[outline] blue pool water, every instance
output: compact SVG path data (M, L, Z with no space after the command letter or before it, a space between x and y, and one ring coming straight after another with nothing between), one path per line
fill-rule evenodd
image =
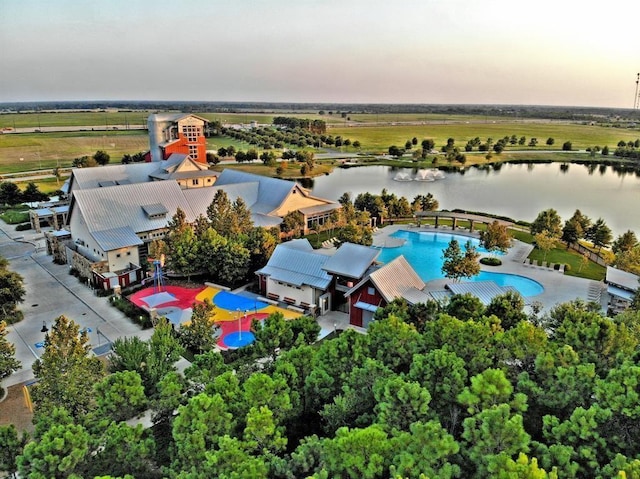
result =
M442 272L443 259L442 253L452 239L456 239L464 250L465 243L470 240L472 245L481 253L488 254L487 250L481 247L478 239L450 233L418 232L399 230L392 237L404 239L405 243L401 247L389 248L382 248L378 260L386 264L402 254L425 282L446 277ZM524 296L534 296L543 292L544 288L538 282L526 277L512 274L489 272L484 271L469 280L474 281L493 281L500 286L510 286L515 288Z

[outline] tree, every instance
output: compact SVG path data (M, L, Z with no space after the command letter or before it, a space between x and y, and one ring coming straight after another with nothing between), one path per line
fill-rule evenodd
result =
M396 146L397 145L393 145L389 147L388 151L389 155L398 158L402 157L404 154L405 150Z
M602 155L604 156L608 156L609 154L609 147L605 145L602 149L601 152Z
M166 318L161 317L156 324L152 335L148 342L149 350L144 366L145 374L141 375L147 396L152 397L157 393L157 386L160 381L167 373L175 371L175 363L180 359L184 349L177 338L171 323Z
M610 228L605 223L604 219L600 218L586 231L586 238L592 242L593 246L598 248L600 252L602 248L608 246L611 242L613 238Z
M439 202L435 199L431 192L424 195L418 195L414 197L412 204L412 208L416 211L433 211L438 210L439 206Z
M182 209L177 208L176 212L168 223L167 227L166 242L170 254L167 259L168 267L177 273L184 275L188 278L197 271L198 260L199 256L199 246L192 228L186 221L186 214Z
M124 421L130 419L145 408L147 401L145 395L141 377L136 371L121 371L108 375L99 382L95 384L94 389L96 394L97 412L98 417L102 418L106 418L116 422Z
M374 393L377 404L375 408L378 416L378 422L388 431L409 431L409 427L412 423L428 421L429 409L429 404L431 396L428 390L415 381L408 381L398 376L395 376L384 381L377 382L374 386Z
M555 142L554 138L550 137L549 137L546 142L546 145L551 146L555 143Z
M640 275L640 245L639 245L630 250L622 252L616 255L614 263L615 267L634 274Z
M17 310L18 303L22 302L26 292L23 285L23 279L21 275L15 272L8 270L8 263L4 258L0 256L0 321L5 321L9 324L16 322L22 317Z
M457 240L452 239L445 250L443 251L443 255L444 263L443 261L442 271L446 277L454 280L455 281L459 281L464 275L462 271L462 262L464 258L464 255Z
M533 147L537 146L538 141L537 138L533 137L529 140L528 146Z
M485 311L486 316L494 315L500 319L500 323L504 330L508 330L515 327L521 321L526 321L528 318L524 310L525 302L522 296L516 291L507 291L506 293L493 297Z
M509 233L506 225L494 220L493 222L487 225L486 230L480 232L480 245L484 247L488 251L494 253L498 251L505 253L511 245L512 239Z
M416 422L410 425L410 432L396 433L391 440L392 445L391 449L396 453L391 460L390 477L416 478L421 477L436 477L442 479L449 479L460 476L460 467L451 463L449 459L454 459L460 448L454 437L446 432L438 421Z
M556 238L561 236L561 219L556 210L554 209L548 209L540 212L534 221L530 224L530 231L533 236L544 231L547 231L549 236Z
M102 150L98 150L92 157L95 162L100 165L103 166L109 163L110 159L110 155L109 154Z
M178 470L201 470L201 463L204 462L208 451L212 450L217 443L219 438L231 433L235 424L233 416L228 410L228 403L218 394L210 395L206 393L200 393L190 399L186 405L179 407L177 415L173 422L172 429L172 434L176 447L173 469Z
M571 141L567 141L563 143L562 150L565 151L571 151L572 149L572 143Z
M49 196L39 191L38 186L32 182L28 182L27 186L22 194L22 202L36 202L47 201L49 200Z
M28 443L25 447L22 455L17 458L18 467L21 477L63 479L71 476L75 469L88 454L90 437L83 425L67 424L53 424L39 440Z
M322 456L325 467L330 477L344 477L366 479L374 479L384 476L385 468L391 452L391 444L386 433L378 426L374 425L363 429L351 429L344 427L338 430L334 438L323 440Z
M31 394L38 414L48 414L54 407L59 406L65 407L74 418L80 418L90 411L94 400L93 387L104 375L104 368L102 362L96 357L90 354L91 348L87 331L80 331L79 325L63 316L59 316L55 320L50 332L45 335L44 354L33 363L34 376L39 381L33 386Z
M295 237L301 234L304 229L305 225L304 220L304 216L299 211L295 210L290 212L285 215L282 222L280 226L282 233L288 233Z
M567 244L567 248L573 243L577 243L583 235L583 231L582 227L579 222L573 219L570 219L565 222L562 232L561 240Z
M17 458L22 452L27 440L26 433L19 437L18 432L14 425L12 424L0 426L0 471L4 471L12 475L10 476L15 478L15 472L17 472Z
M22 194L19 188L15 182L4 181L0 183L0 204L12 206L18 204L22 201Z
M434 349L424 354L416 354L413 359L408 376L412 380L416 381L427 389L430 393L432 398L429 404L432 414L452 436L457 433L462 411L461 407L457 401L452 401L452 397L456 399L466 386L468 375L464 360L454 352L444 349Z
M622 234L613 242L612 247L612 251L617 255L626 252L631 251L634 247L638 246L638 240L634 232L628 229L626 232Z
M549 251L555 247L556 240L557 239L549 235L548 231L544 230L542 232L538 233L534 236L536 247L542 251L544 256L543 261L546 261L546 257Z
M6 339L6 335L8 334L5 321L0 321L0 385L4 379L10 376L14 372L20 369L21 365L20 361L17 360L15 356L15 346ZM2 388L0 387L0 394L2 394Z
M90 459L85 461L80 467L83 477L94 477L107 471L114 477L128 478L141 477L155 477L157 473L157 466L155 462L155 455L156 451L155 442L149 431L144 429L141 424L132 427L123 422L117 423L112 421L98 437L92 437Z
M179 338L182 345L198 354L208 351L214 348L216 344L219 328L213 321L214 314L214 307L209 299L205 299L204 303L193 303L191 319L189 323L181 326L179 330Z

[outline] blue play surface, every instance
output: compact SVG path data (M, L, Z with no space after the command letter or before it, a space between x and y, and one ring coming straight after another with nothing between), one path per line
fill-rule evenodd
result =
M259 310L268 306L266 303L255 300L225 291L221 291L213 297L213 302L217 307L231 311L252 311Z
M255 341L255 337L253 333L248 331L244 331L242 332L233 332L226 335L223 339L226 346L232 348L237 348L245 346L251 344Z

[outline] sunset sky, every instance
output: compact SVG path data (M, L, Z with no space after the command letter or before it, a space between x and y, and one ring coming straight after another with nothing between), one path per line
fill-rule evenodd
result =
M397 0L15 0L0 0L0 101L75 100L172 100L383 103L449 103L566 105L633 108L636 75L640 70L640 36L637 31L640 3L619 0L575 2L571 0Z

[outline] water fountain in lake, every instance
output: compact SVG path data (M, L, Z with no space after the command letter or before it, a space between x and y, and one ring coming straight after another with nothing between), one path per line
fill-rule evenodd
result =
M444 178L445 176L443 172L439 170L435 169L428 169L424 170L418 170L418 171L415 177L415 181L424 181L429 182Z

